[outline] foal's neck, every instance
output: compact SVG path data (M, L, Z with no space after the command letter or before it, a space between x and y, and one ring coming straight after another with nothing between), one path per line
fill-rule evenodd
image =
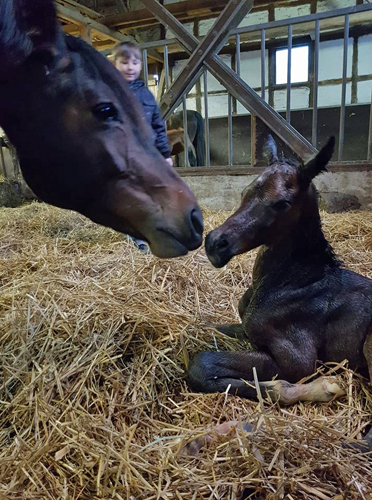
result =
M305 201L301 215L295 226L282 238L276 243L264 248L257 258L257 274L261 277L267 276L270 280L295 281L313 280L315 276L323 276L326 269L339 267L340 263L335 256L332 248L323 234L315 189L311 187Z

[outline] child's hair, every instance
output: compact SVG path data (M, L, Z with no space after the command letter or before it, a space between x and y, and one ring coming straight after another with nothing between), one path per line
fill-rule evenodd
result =
M137 59L141 61L142 61L142 55L141 51L138 46L134 43L129 41L124 41L126 42L119 42L119 43L115 45L113 52L114 57L115 61L119 58L122 57L126 59L129 59L132 55Z

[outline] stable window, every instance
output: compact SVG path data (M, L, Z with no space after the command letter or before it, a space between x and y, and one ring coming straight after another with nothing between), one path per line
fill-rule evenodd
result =
M291 56L291 83L297 83L308 82L309 78L309 45L292 47ZM275 55L275 65L276 69L275 76L275 83L278 85L283 84L287 84L288 53L288 49L277 49Z

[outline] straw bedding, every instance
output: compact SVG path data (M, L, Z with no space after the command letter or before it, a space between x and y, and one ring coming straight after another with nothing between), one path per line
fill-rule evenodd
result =
M343 366L338 370L348 396L328 404L301 404L284 409L268 402L262 404L220 394L204 395L190 393L185 381L184 372L189 356L202 349L243 349L247 347L216 332L204 323L237 321L237 301L250 281L254 253L234 259L225 269L213 270L202 249L178 260L161 261L151 256L140 255L121 235L95 225L78 215L39 204L33 204L17 209L0 209L0 319L1 323L0 420L0 499L123 499L127 500L180 499L192 500L203 499L372 499L372 461L342 445L362 436L371 420L372 400L369 385ZM370 213L355 212L341 215L323 215L327 236L347 266L372 278L372 217ZM213 438L196 457L185 456L181 449L186 443L216 425L233 419L254 424L255 432L247 433L234 426L227 435ZM227 213L206 213L207 231L225 220ZM322 368L325 373L333 367Z

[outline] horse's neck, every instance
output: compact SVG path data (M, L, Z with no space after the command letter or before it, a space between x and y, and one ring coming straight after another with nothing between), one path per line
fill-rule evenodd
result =
M316 201L305 209L297 223L285 237L275 244L261 249L256 260L253 277L254 284L264 282L270 286L283 286L287 283L291 286L298 284L304 286L307 282L311 283L324 276L325 270L329 268L337 268L339 264L330 245L325 238L322 230L320 217Z

